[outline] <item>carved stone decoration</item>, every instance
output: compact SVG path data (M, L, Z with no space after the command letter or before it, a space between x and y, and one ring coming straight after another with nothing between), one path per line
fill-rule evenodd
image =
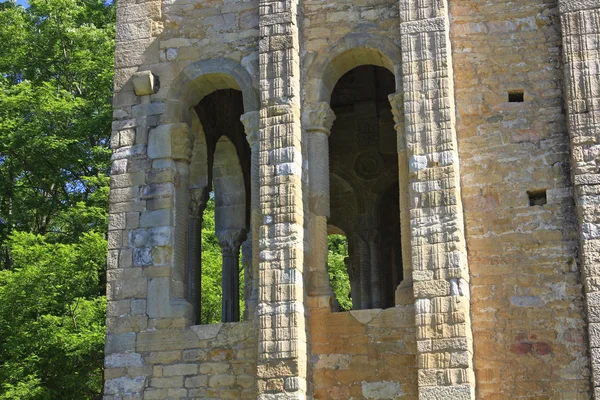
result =
M260 115L258 111L254 111L243 114L240 119L244 126L246 134L246 138L251 148L258 144L258 137L260 125Z
M328 135L330 134L332 125L336 118L335 114L327 102L318 102L304 107L302 115L302 124L304 129L308 132L317 131L325 133Z
M196 188L190 189L190 199L189 206L190 216L193 218L201 219L209 198L209 190L207 186L202 188Z
M239 249L242 244L247 238L247 232L243 229L237 230L229 229L224 230L216 231L216 235L219 240L219 242L223 256L233 256L239 254Z
M393 116L395 124L404 124L405 115L404 117L404 96L402 92L398 92L389 95L388 98L391 105L391 109Z
M384 167L384 162L383 158L379 153L375 152L369 152L361 154L356 158L354 166L356 174L361 178L367 180L371 180L376 178L382 174Z
M397 149L399 153L406 150L405 124L404 105L404 96L402 92L398 92L388 96L389 101L391 105L391 109L393 116L395 124L395 129L397 133Z

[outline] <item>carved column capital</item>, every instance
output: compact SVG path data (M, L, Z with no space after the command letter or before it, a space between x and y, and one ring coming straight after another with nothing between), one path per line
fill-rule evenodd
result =
M404 116L404 97L403 93L393 93L388 96L389 101L391 105L391 110L396 124L400 124L400 123L404 124L405 117Z
M404 96L402 92L396 92L388 96L389 101L391 105L391 109L395 123L394 127L397 133L397 147L398 151L406 150L405 126L404 103Z
M303 128L308 132L322 132L328 135L330 134L332 125L336 118L335 114L327 102L318 102L307 105L303 108L302 121Z
M244 126L247 140L251 148L258 144L259 137L260 121L260 115L258 111L252 111L246 113L242 115L240 119Z
M216 232L216 235L219 240L220 245L223 257L237 257L239 253L239 249L242 244L247 238L247 233L245 229L224 229Z
M190 216L193 218L202 219L204 210L205 210L209 197L209 192L208 187L203 187L201 188L194 188L190 189L190 199L189 206Z

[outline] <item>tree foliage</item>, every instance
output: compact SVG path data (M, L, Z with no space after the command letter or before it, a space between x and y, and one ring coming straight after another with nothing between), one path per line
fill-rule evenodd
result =
M0 358L0 400L39 399L97 399L101 398L105 309L105 273L109 170L110 152L108 146L110 134L114 41L114 6L99 0L31 0L27 9L11 1L0 3Z
M0 271L0 331L4 333L0 339L0 399L86 399L99 398L102 378L105 309L106 305L101 283L105 268L106 240L98 233L85 233L76 244L48 243L43 236L29 233L15 232L9 240L13 262L12 269Z
M348 311L352 309L352 302L350 294L350 282L348 273L345 262L345 258L348 257L348 243L346 237L342 235L334 235L328 236L328 268L329 276L332 288L335 294L340 307L340 311Z
M0 3L0 129L0 242L5 243L13 230L54 234L53 240L74 241L84 232L91 229L105 230L106 194L107 181L110 152L107 145L110 135L114 40L114 10L99 0L32 0L27 9L10 2ZM78 206L83 213L72 212Z

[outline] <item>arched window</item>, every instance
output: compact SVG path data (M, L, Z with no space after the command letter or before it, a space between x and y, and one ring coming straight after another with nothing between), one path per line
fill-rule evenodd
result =
M244 128L240 118L243 113L242 93L237 90L225 89L216 91L205 97L195 108L198 118L198 127L195 131L196 137L194 151L190 165L190 221L188 229L188 299L194 307L196 323L217 322L207 316L202 317L202 296L206 307L206 296L214 298L216 293L202 293L201 287L221 293L221 307L220 314L222 322L235 322L240 320L240 291L240 275L245 272L239 268L252 269L249 265L240 264L240 251L250 232L250 165L251 155ZM208 201L214 201L214 232L216 236L216 243L204 241L205 245L219 246L221 270L220 289L202 286L202 263L215 262L214 257L210 259L202 257L201 236L202 218ZM211 316L216 313L211 309Z
M398 167L397 136L388 96L395 91L395 77L388 69L371 65L366 65L352 69L341 77L335 86L331 98L331 108L336 116L329 139L330 205L329 223L343 228L349 243L348 265L352 272L350 276L354 309L384 308L395 306L394 291L403 277L400 237L399 182Z

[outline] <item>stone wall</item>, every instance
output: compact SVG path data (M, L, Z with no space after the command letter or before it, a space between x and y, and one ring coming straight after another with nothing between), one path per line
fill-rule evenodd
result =
M359 399L366 398L383 399L402 398L410 399L417 398L417 383L416 346L414 320L414 308L410 306L402 306L385 310L363 310L340 313L314 312L310 316L311 348L310 363L312 367L312 379L315 399Z
M251 398L268 399L518 398L587 398L598 383L599 314L598 287L598 144L598 5L596 0L449 1L443 0L225 0L124 0L117 3L117 35L108 262L105 400L136 399ZM404 279L396 293L396 308L332 313L327 280L325 243L329 203L328 177L327 140L335 116L330 106L331 92L340 77L361 64L383 67L395 75L395 93L390 96L399 162L400 214ZM241 90L244 104L244 124L251 151L251 227L253 281L248 287L247 322L196 327L188 282L189 214L199 207L208 185L204 131L193 109L206 96L219 89Z
M133 341L135 352L108 354L105 363L105 398L113 394L117 400L122 393L143 393L146 400L175 399L183 398L200 399L256 399L256 369L257 337L256 330L250 322L194 326L187 329L166 329L141 332L136 339L134 334L126 334L119 344L113 336L107 344L108 352L128 339Z
M574 398L588 398L589 374L582 288L577 257L577 238L573 188L569 175L569 144L563 100L560 23L557 2L526 0L517 4L501 1L484 4L479 2L450 2L453 21L451 32L454 61L458 137L471 283L475 365L478 393L483 398L503 398L523 395ZM528 191L546 190L547 205L530 207ZM508 102L508 92L524 91L524 102Z

